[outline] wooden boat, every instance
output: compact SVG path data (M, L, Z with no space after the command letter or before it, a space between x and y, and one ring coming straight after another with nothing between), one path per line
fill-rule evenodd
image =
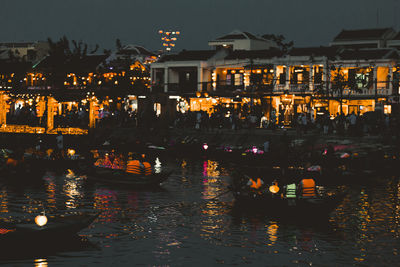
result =
M305 198L299 197L291 199L283 198L280 193L274 194L266 191L258 192L251 190L241 190L243 191L233 190L233 194L235 198L235 203L239 209L243 209L247 212L255 211L265 213L273 216L295 218L306 218L325 217L331 213L341 202L347 193L342 191L341 193L320 195L317 197L313 197Z
M106 168L94 167L92 173L87 177L92 181L107 184L126 186L143 187L147 187L158 186L166 180L171 175L172 171L158 173L154 173L151 175L137 175L126 173L125 171L110 169Z
M3 183L8 184L14 184L19 185L39 183L43 180L41 179L46 171L45 167L40 162L33 159L28 159L21 164L15 167L9 167L4 164L0 168L0 179Z
M51 216L47 216L48 220L44 226L38 226L34 221L14 222L9 223L7 222L0 222L0 244L7 245L13 243L17 244L24 243L38 243L56 240L62 240L62 238L66 238L74 236L83 229L87 227L98 217L99 213L97 214L71 215Z

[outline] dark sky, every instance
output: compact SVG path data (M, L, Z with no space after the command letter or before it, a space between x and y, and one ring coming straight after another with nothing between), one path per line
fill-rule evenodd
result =
M342 28L394 27L398 31L400 24L400 0L338 0L334 1L318 0L203 0L66 0L0 0L0 42L45 40L49 37L57 39L64 35L71 39L82 40L90 44L98 44L103 48L115 48L115 38L120 38L123 44L139 44L154 50L161 47L158 30L163 29L180 30L182 34L175 49L207 49L207 41L237 29L258 34L272 33L285 35L288 40L293 40L297 46L327 45Z

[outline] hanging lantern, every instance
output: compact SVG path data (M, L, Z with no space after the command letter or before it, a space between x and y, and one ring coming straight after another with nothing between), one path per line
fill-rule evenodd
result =
M48 219L47 218L44 214L40 215L39 215L35 217L35 223L39 226L41 227L47 224Z
M199 97L201 96L201 93L200 92L196 92L196 96Z

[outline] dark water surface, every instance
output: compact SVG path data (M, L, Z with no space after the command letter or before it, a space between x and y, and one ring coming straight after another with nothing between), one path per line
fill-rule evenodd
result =
M231 265L266 266L346 266L350 265L373 266L398 266L400 245L400 182L398 177L377 177L374 184L351 186L349 194L328 220L305 224L294 221L283 221L264 213L237 212L232 195L226 194L214 200L205 201L226 191L231 179L228 172L215 161L205 160L172 160L160 159L163 168L173 169L174 173L160 188L152 190L138 190L88 183L86 176L46 174L44 178L44 185L31 188L20 188L3 186L0 190L0 217L33 218L42 210L41 205L45 206L47 212L102 211L100 217L88 228L82 231L79 238L62 240L45 248L34 248L0 256L0 263L12 266L80 266L84 265L115 266L153 265L160 266L178 265L209 266Z

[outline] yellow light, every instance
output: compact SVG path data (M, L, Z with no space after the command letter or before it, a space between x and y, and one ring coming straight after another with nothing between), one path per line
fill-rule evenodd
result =
M73 149L68 149L68 153L67 151L68 155L73 156L75 154L75 150Z
M274 194L278 193L279 192L279 188L275 183L273 186L272 184L269 188L269 191Z
M37 225L41 227L47 224L48 219L47 218L45 215L39 215L35 217L35 222Z

